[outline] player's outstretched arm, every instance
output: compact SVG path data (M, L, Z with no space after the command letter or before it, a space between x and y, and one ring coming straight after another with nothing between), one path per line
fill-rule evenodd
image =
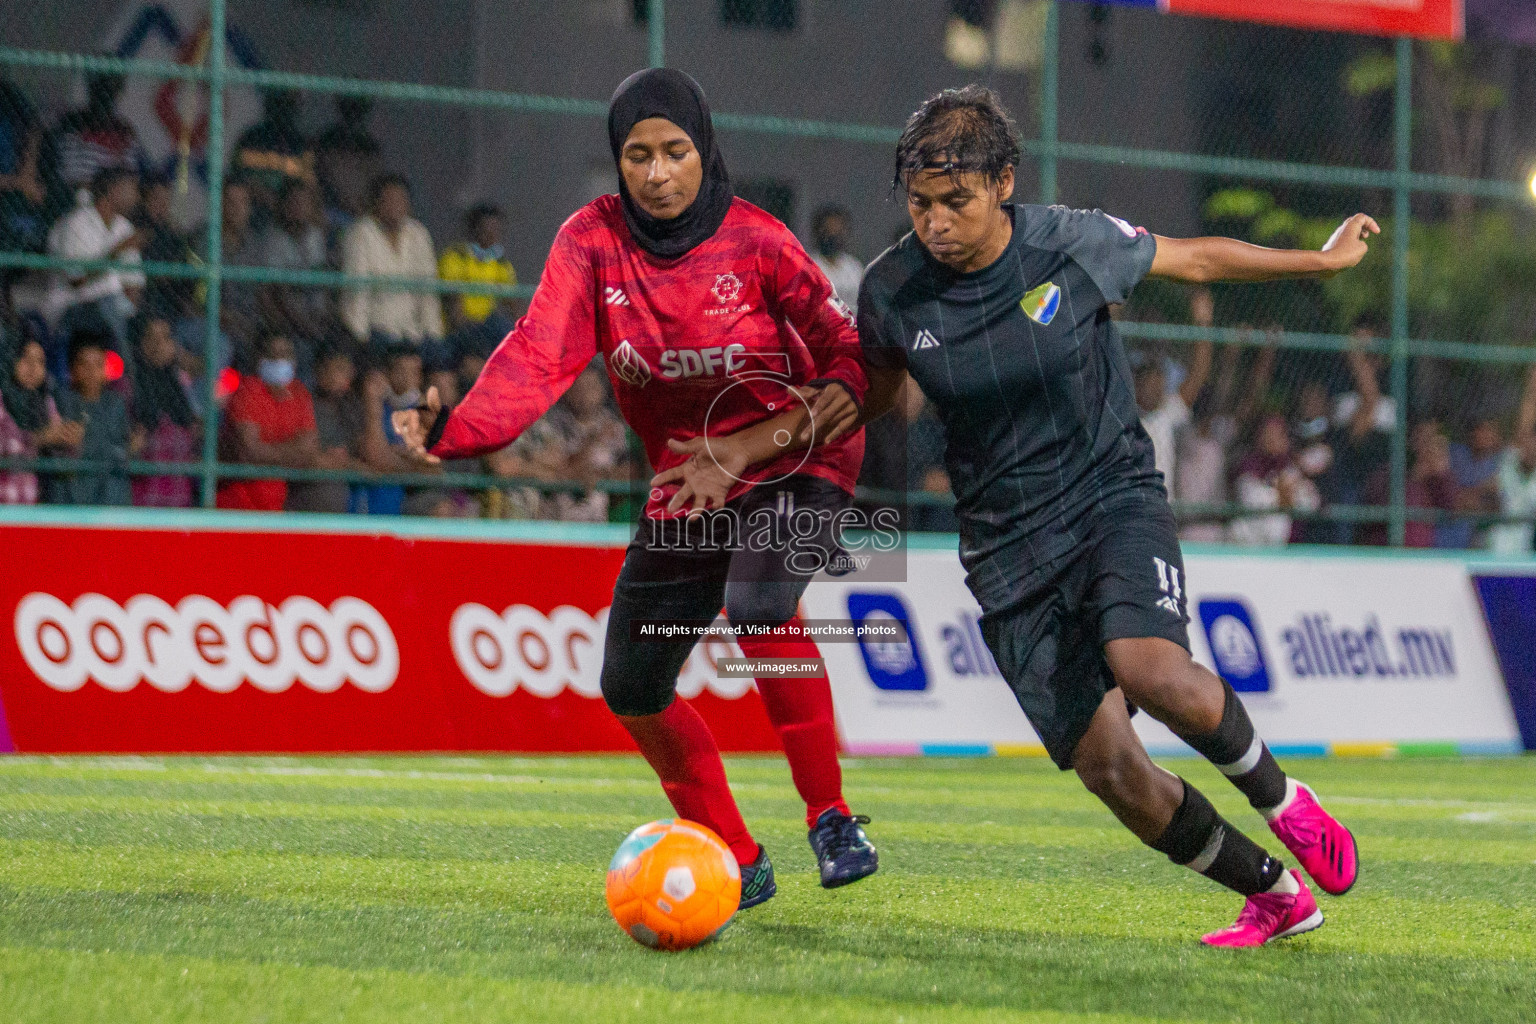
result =
M1361 213L1346 220L1319 251L1271 249L1225 237L1206 237L1183 239L1156 236L1157 249L1150 272L1151 276L1197 284L1220 282L1261 282L1304 277L1331 277L1358 264L1366 255L1370 236L1380 233L1380 227L1371 216Z

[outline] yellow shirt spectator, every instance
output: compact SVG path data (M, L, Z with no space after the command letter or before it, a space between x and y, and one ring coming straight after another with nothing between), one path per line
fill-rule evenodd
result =
M439 260L439 276L443 281L468 282L502 285L514 285L518 282L513 267L504 257L502 248L499 244L488 249L471 242L461 242L444 251ZM473 323L482 323L493 312L500 300L496 296L463 294L457 297L464 317Z

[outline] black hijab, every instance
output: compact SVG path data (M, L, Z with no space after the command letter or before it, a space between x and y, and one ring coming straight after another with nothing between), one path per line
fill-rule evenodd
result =
M686 132L699 152L704 171L700 190L694 202L677 217L666 220L652 218L631 198L620 171L620 191L626 223L636 243L655 256L669 259L679 257L714 235L730 209L733 195L723 157L716 144L709 107L701 87L690 76L669 68L652 68L633 74L618 86L609 104L608 127L613 160L618 167L624 143L635 124L650 117L666 118Z
M191 427L197 420L174 361L164 366L152 366L143 354L142 345L149 326L147 319L138 325L137 347L135 372L132 379L132 416L134 421L151 432L159 427L163 416L179 427Z
M34 389L24 387L16 377L16 365L27 345L36 343L30 339L25 339L15 344L0 344L0 358L4 358L4 366L0 368L0 392L6 412L19 428L25 431L34 432L46 426L48 421L46 381L42 387Z

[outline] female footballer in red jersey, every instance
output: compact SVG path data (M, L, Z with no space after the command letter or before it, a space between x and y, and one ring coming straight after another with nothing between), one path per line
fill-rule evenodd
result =
M609 110L609 140L621 177L620 193L597 198L563 224L527 313L494 353L460 405L444 412L431 391L423 408L394 414L401 436L426 459L463 458L503 448L547 411L596 355L604 357L618 405L658 471L642 522L617 579L607 629L601 687L606 700L656 771L676 812L720 833L742 866L742 908L763 902L777 891L766 851L750 836L732 796L713 737L698 713L674 695L677 676L695 640L639 641L630 632L635 620L713 620L723 605L748 658L818 657L817 646L799 633L798 604L812 574L824 566L795 560L783 545L747 544L746 535L804 538L805 530L781 529L789 516L815 516L821 551L838 551L833 522L849 506L864 447L863 430L852 429L867 385L854 319L785 224L733 195L704 94L690 76L654 68L629 77L615 92ZM814 679L757 678L758 688L807 806L807 820L824 887L844 885L875 872L878 855L843 799L830 687L824 675ZM809 408L819 442L786 455L791 429L798 435ZM773 640L740 635L747 622L785 626ZM694 459L706 439L738 436L710 447L712 460Z

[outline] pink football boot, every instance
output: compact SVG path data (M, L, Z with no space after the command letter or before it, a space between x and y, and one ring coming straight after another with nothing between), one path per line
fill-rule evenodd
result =
M1261 893L1250 896L1235 923L1227 928L1203 936L1202 942L1214 947L1244 948L1261 946L1274 939L1287 938L1316 929L1323 924L1324 918L1310 890L1298 872L1291 870L1299 886L1297 894Z
M1271 829L1321 889L1334 896L1345 894L1354 885L1358 875L1358 850L1353 834L1322 808L1311 788L1298 782L1294 798L1283 814L1268 823Z

